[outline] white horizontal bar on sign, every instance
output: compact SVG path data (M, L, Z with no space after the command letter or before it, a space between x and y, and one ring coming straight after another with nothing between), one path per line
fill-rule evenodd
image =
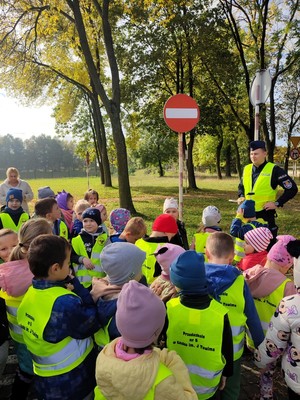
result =
M166 111L166 118L181 119L185 118L189 119L193 119L198 117L198 110L195 108L167 108Z

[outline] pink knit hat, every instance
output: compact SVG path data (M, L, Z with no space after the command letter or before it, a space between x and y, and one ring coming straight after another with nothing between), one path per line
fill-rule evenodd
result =
M143 348L152 344L158 337L164 325L165 321L166 310L164 304L160 298L146 286L137 282L138 281L131 280L123 286L118 298L116 316L116 324L118 329L122 336L123 343L127 346L135 348Z
M286 247L289 242L292 241L296 240L296 238L290 235L280 235L278 236L277 237L277 241L278 240L270 250L268 254L267 259L274 262L279 265L283 267L293 263L293 256L289 254Z
M181 246L169 243L165 243L167 244L159 245L157 248L155 253L154 254L158 263L160 264L162 271L162 275L164 275L168 276L169 274L169 268L172 262L181 254L186 251L181 247Z
M250 244L257 252L261 252L266 250L273 236L271 232L268 228L264 227L258 227L260 228L253 229L245 233L244 237L246 242Z

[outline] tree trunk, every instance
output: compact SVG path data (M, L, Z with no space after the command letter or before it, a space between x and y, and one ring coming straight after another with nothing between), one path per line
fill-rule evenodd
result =
M158 159L159 177L163 177L164 175L164 171L163 166L161 160L162 159Z
M217 146L216 151L216 170L218 178L218 179L222 179L221 167L220 165L221 155L221 151L223 143L223 139L221 139Z
M190 138L189 142L187 146L187 157L186 164L188 176L188 188L191 189L198 189L197 187L193 162L193 150L195 138L195 130L190 131Z
M238 172L239 178L240 180L242 177L242 169L239 150L237 143L236 138L234 138L234 144L236 155L236 167Z
M226 148L226 159L225 172L225 176L227 177L231 177L231 146L229 143Z

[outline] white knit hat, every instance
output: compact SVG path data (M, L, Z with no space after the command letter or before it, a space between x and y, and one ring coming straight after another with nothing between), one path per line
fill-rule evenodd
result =
M174 198L166 198L164 202L163 208L163 212L165 212L167 209L174 208L178 209L178 203L176 199Z
M209 206L205 208L204 209L202 213L202 221L205 227L210 227L218 225L221 220L221 214L218 208L214 206Z
M251 245L257 252L261 252L266 250L273 236L269 228L263 227L258 227L260 228L253 229L245 233L244 237L245 241Z

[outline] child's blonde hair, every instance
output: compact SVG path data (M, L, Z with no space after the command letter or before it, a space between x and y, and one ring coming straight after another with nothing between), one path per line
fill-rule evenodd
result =
M228 257L234 254L234 243L232 238L229 234L222 232L214 232L208 236L206 243L206 248L211 255L218 258Z
M138 237L143 237L146 235L147 229L145 222L142 217L132 217L134 218L130 218L125 227L123 232L130 232L132 236Z
M42 234L52 234L52 229L50 225L46 219L42 218L35 218L25 222L21 227L18 234L18 244L13 250L9 258L9 261L13 261L27 258L28 249L33 239Z
M74 209L75 213L82 212L91 206L90 205L85 199L81 199L77 201L74 207Z
M13 234L13 235L17 236L17 234L14 230L5 228L1 229L0 230L0 238Z

